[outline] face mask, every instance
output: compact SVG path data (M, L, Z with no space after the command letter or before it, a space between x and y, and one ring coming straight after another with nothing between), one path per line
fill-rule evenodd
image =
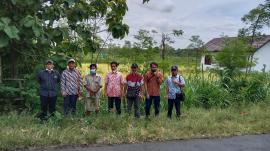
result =
M90 74L96 74L96 70L95 69L91 69L90 72Z

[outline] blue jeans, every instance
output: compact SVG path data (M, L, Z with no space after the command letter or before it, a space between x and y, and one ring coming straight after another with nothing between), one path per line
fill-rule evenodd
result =
M68 95L64 97L64 114L67 115L70 113L75 114L76 112L76 104L78 96L79 95Z
M159 115L160 109L160 96L150 96L147 100L146 98L145 107L145 112L146 116L149 116L150 115L150 111L153 99L154 101L155 115L155 116Z

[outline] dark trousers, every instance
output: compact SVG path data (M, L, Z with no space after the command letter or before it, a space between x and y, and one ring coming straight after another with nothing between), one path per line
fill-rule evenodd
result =
M113 104L115 104L115 106L117 114L121 114L121 98L119 97L108 97L108 110L110 113L113 109Z
M127 98L127 110L130 115L131 113L131 112L133 104L134 104L134 115L136 118L140 118L140 112L139 108L140 104L140 100L139 97L133 97L135 98L131 97L133 98Z
M76 104L78 96L79 95L68 95L64 97L64 114L67 115L70 113L75 114L76 112Z
M47 116L47 112L49 109L49 112L52 116L55 111L56 101L57 97L56 96L54 97L40 96L41 106L41 113L40 117L41 119L45 119Z
M154 102L155 114L156 116L159 115L160 109L160 96L150 96L150 97L146 99L145 106L145 112L146 116L149 116L150 115L150 111L153 100Z
M171 119L172 115L173 106L175 106L176 112L176 116L179 117L180 117L181 114L180 111L181 100L179 99L168 99L168 114L167 115L169 119L170 117Z

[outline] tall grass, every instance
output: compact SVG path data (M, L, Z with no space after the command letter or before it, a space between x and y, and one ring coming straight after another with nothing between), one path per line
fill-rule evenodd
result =
M47 122L41 123L29 113L18 114L14 113L0 116L0 150L5 150L21 148L54 146L77 145L101 144L130 143L145 141L160 140L202 138L217 137L248 134L270 133L270 123L269 116L270 112L269 107L270 101L256 103L243 106L231 107L225 109L215 108L208 109L198 108L183 109L183 117L179 120L173 119L171 120L166 118L166 113L162 112L160 116L149 120L140 119L136 119L126 114L119 116L114 114L102 113L98 116L82 117L78 116L65 118L58 114Z

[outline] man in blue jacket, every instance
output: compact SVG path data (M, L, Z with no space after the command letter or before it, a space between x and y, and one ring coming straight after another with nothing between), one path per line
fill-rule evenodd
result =
M59 72L53 69L54 68L54 64L52 60L48 60L45 64L45 69L39 72L38 77L38 82L40 85L40 94L41 108L41 112L40 119L42 120L46 120L47 118L47 110L49 110L50 115L54 115L53 114L55 111L56 102L57 98L57 86L60 81L60 76Z

